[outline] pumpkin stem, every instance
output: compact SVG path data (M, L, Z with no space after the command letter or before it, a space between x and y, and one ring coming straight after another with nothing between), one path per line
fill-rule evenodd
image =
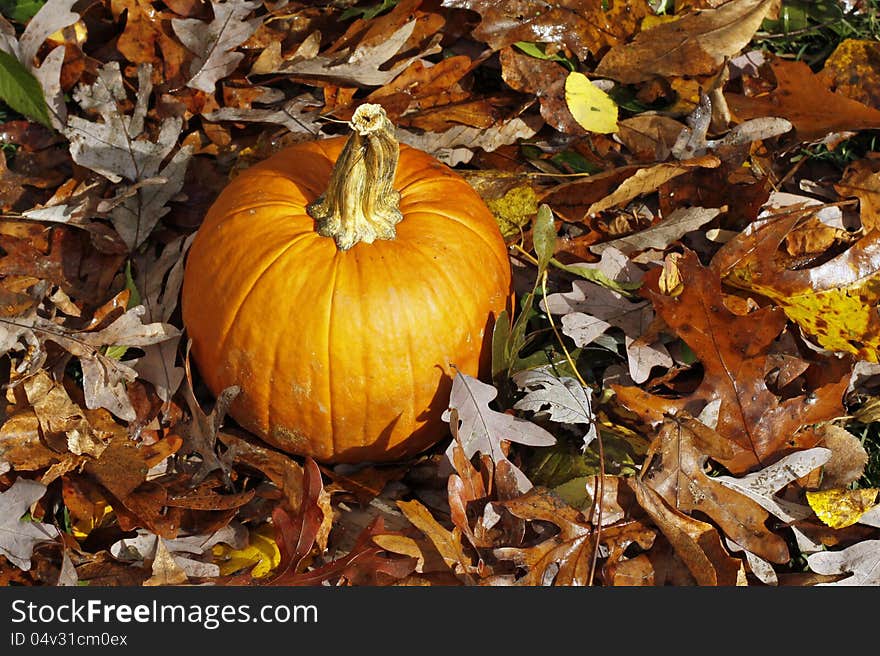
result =
M327 190L317 199L307 206L307 212L316 222L318 234L333 237L339 250L347 250L359 242L371 243L377 239L393 239L396 234L395 225L404 218L399 208L400 194L393 187L399 156L399 147L393 125L380 105L366 103L357 108L349 124L353 131L333 168Z

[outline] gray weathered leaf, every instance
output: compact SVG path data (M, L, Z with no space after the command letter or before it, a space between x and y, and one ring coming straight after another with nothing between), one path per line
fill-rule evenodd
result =
M555 377L542 368L515 373L514 381L519 389L527 390L527 394L514 404L514 408L535 413L547 412L551 421L569 424L587 424L589 428L583 439L583 448L596 438L595 417L592 410L592 389L583 387L576 379L569 377Z
M349 56L341 60L338 56L330 57L320 55L310 59L297 59L280 66L276 72L295 75L299 77L314 77L331 81L346 86L360 86L365 87L382 86L390 82L412 62L425 56L439 51L438 39L432 40L425 50L410 57L404 57L385 71L382 65L395 56L414 31L417 22L413 20L404 24L386 39L374 45L361 45L354 49Z
M71 10L77 0L48 0L28 22L20 38L16 38L14 29L5 28L0 31L0 48L18 59L34 76L39 81L47 105L50 110L49 117L54 128L61 130L65 124L67 113L60 82L60 76L66 48L61 44L52 50L44 57L41 65L37 68L35 58L40 47L51 34L76 22L81 16Z
M763 469L738 478L724 475L715 477L714 480L752 499L770 513L786 522L792 522L809 516L813 512L810 508L794 504L775 497L775 493L791 482L807 474L826 463L831 458L832 450L822 447L816 447L792 453Z
M543 121L539 115L524 114L501 122L489 128L479 128L462 125L451 128L441 133L431 132L418 133L402 129L397 129L397 136L401 142L424 151L450 166L470 162L476 148L491 152L503 146L534 136L543 125Z
M725 542L728 548L732 552L743 552L746 557L746 561L753 574L761 581L767 585L778 586L778 578L772 563L749 551L725 535Z
M632 302L619 293L586 280L573 281L571 292L550 294L542 303L542 307L553 314L562 315L563 333L572 338L577 346L582 347L589 345L611 327L620 328L624 333L630 374L635 382L640 383L646 381L654 365L670 367L673 363L663 343L647 344L642 338L653 320L655 314L649 301Z
M183 265L185 255L195 237L195 233L187 238L181 237L168 244L156 259L149 251L139 254L135 260L136 284L142 295L142 301L146 309L145 320L168 322L177 305L183 278ZM153 384L159 397L164 401L168 401L178 389L184 377L184 368L176 365L178 344L181 336L177 335L158 343L141 347L145 354L140 357L134 367L139 377Z
M34 480L18 478L10 488L0 494L0 554L4 555L12 564L23 570L30 570L32 551L38 543L55 539L59 534L59 530L52 525L34 521L22 520L32 504L41 498L46 492L46 486Z
M880 586L880 540L864 540L838 551L824 551L811 554L807 556L807 564L812 571L818 574L833 575L850 573L850 576L831 583L821 583L817 585L830 586Z
M598 254L610 248L615 248L626 254L651 248L662 250L689 232L699 228L719 215L724 210L718 208L682 207L675 210L659 222L638 232L608 241L591 245L590 250Z
M318 138L325 124L319 119L318 104L310 94L304 94L287 101L278 108L243 108L225 107L202 115L204 119L212 122L227 121L237 121L267 123L282 125L294 134L306 133Z
M544 429L529 421L504 413L498 412L489 408L489 404L497 395L497 390L491 385L486 384L471 376L459 372L454 378L448 408L457 410L459 422L458 433L466 457L470 458L478 452L490 456L495 463L507 460L501 447L502 440L533 446L548 446L555 443L555 437ZM521 471L510 463L522 492L530 489L532 485ZM447 449L446 456L452 462L454 442ZM443 415L444 422L450 420L450 413L448 409Z
M118 62L109 62L100 69L94 84L77 86L74 97L83 108L98 112L102 120L95 122L76 116L70 117L63 131L70 141L71 156L77 163L104 176L113 182L120 182L124 179L136 186L136 194L126 195L121 188L117 196L124 199L110 209L110 218L119 235L131 250L136 249L149 235L159 220L168 210L165 204L181 190L184 174L192 153L190 145L180 148L166 165L162 165L177 146L182 124L180 117L170 117L163 120L155 141L143 137L145 119L152 90L151 65L141 65L138 70L139 90L135 106L130 115L121 114L118 103L126 101L127 97ZM144 183L156 177L166 181L162 185Z
M260 3L241 0L226 0L219 2L212 0L214 19L208 22L197 19L172 19L172 28L185 47L195 55L190 67L190 78L185 85L212 94L218 81L233 72L245 55L234 50L251 36L260 24L260 19L244 20Z

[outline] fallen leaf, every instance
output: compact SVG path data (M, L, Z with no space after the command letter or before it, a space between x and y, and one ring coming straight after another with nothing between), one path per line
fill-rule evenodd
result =
M720 278L710 269L702 265L693 251L687 250L677 261L684 285L680 294L671 296L649 292L656 312L692 349L703 368L702 382L690 394L678 399L661 398L636 387L612 386L620 402L652 423L661 422L664 414L685 410L695 417L712 400L721 399L716 430L736 447L736 454L718 461L735 474L745 473L752 468L764 466L790 449L814 446L819 437L809 431L798 433L801 428L838 416L842 410L842 394L848 383L849 374L807 394L782 400L767 388L764 378L768 348L784 328L787 319L779 308L766 306L743 316L732 313L724 304Z
M135 185L131 193L121 192L119 201L108 210L114 227L131 251L145 241L158 222L170 210L166 205L180 190L192 150L190 146L178 147L177 142L182 126L182 118L170 117L163 120L155 141L139 137L144 131L149 99L152 92L151 67L143 64L138 70L139 91L137 103L131 115L121 114L118 104L128 100L118 62L109 62L99 70L97 80L91 85L79 85L74 92L74 97L84 109L98 111L102 122L94 122L78 116L70 116L63 132L70 141L70 152L75 161L117 183L124 179ZM166 158L176 149L175 155L166 163Z
M870 457L861 440L846 429L832 423L822 424L817 432L822 438L822 444L832 451L832 455L829 461L823 465L821 489L844 488L857 481L863 476Z
M599 0L559 0L553 3L536 4L525 0L444 0L441 6L471 10L480 13L482 20L473 32L473 36L488 43L493 50L498 50L518 42L531 42L548 43L565 47L582 59L587 59L609 46L624 42L637 28L639 21L648 14L648 4L642 0L628 1L614 0L604 3Z
M820 76L829 81L834 90L869 107L880 109L880 94L878 90L880 83L876 63L880 54L880 45L876 40L847 38L840 41L824 63Z
M399 129L397 135L401 142L429 153L442 162L452 166L468 162L473 158L475 149L480 148L490 153L501 147L534 136L543 124L542 120L528 114L501 120L492 127L487 129L464 126L453 127L441 133L428 132L420 133Z
M826 463L833 455L830 449L821 446L796 451L788 455L760 470L752 472L741 477L721 475L714 478L717 482L739 492L755 501L760 506L784 522L791 523L810 515L808 508L780 498L776 494L790 483L809 474Z
M880 289L880 231L873 231L860 238L840 254L813 267L787 269L777 256L778 246L807 210L789 212L754 229L740 234L723 245L713 257L712 267L721 273L727 283L761 294L775 301L792 321L798 324L802 331L825 349L852 354L872 362L877 362L880 343L880 317L871 308L877 305Z
M143 583L144 586L173 586L188 582L188 576L177 563L166 546L164 540L157 538L157 544L151 565L152 576Z
M714 480L705 473L708 458L730 457L728 444L715 432L691 417L681 416L673 419L667 419L661 427L659 435L651 446L646 457L646 464L640 476L642 481L660 495L673 508L689 514L696 511L709 517L717 523L726 536L750 551L773 563L787 563L790 557L784 539L768 530L765 523L769 516L757 503Z
M443 413L443 421L451 422L450 409L457 410L457 429L466 458L471 458L477 453L489 455L496 464L507 459L501 444L501 440L532 446L547 446L555 443L555 437L543 428L523 419L493 410L489 406L498 393L494 387L459 371L454 378L449 401L449 409ZM526 476L517 468L511 464L512 470L522 491L529 489L531 485ZM446 457L452 461L454 442L446 449Z
M559 527L559 533L531 547L501 547L494 550L495 556L503 560L511 560L526 570L526 574L516 581L516 585L537 586L545 585L568 586L588 586L593 565L594 529L577 510L563 503L560 499L544 488L536 487L523 495L506 501L502 505L515 516L525 520L539 520L549 522Z
M195 55L189 69L190 79L186 82L187 86L208 93L214 93L217 81L233 72L245 55L234 50L253 34L260 22L259 19L244 20L250 13L259 6L259 3L242 0L212 0L213 19L209 22L198 19L185 19L175 18L171 21L174 32L186 48Z
M276 72L294 76L299 79L321 79L348 86L367 87L373 86L380 87L390 82L411 63L423 57L437 52L439 48L436 41L432 41L426 49L412 56L402 58L389 67L382 66L398 53L413 33L417 25L417 21L413 20L402 25L391 34L375 44L362 44L348 56L341 59L335 55L319 55L313 58L284 63Z
M631 477L627 480L636 495L639 505L646 511L669 541L676 553L685 564L698 585L715 586L735 586L742 565L725 550L716 529L711 525L688 516L668 506L662 497L637 477Z
M848 586L875 586L880 585L880 540L863 540L838 551L827 551L811 554L807 558L807 563L810 569L817 574L836 575L850 574L834 582L819 583L815 585Z
M45 495L47 488L38 482L24 478L17 478L11 487L0 494L0 555L5 556L14 566L26 571L30 569L33 550L41 542L54 540L59 534L59 530L50 524L23 518L33 504Z
M548 124L563 133L576 134L584 134L584 130L576 121L566 103L565 91L566 81L568 77L566 69L556 63L523 54L518 48L504 47L499 53L499 59L502 69L502 78L512 89L537 96L539 101L541 115Z
M650 226L635 233L607 241L589 245L591 250L598 255L610 248L614 248L623 253L629 255L637 251L650 249L663 250L689 232L696 230L712 220L727 208L682 207Z
M879 489L874 488L864 488L860 489L830 489L818 491L807 491L806 496L808 503L822 522L834 529L840 529L858 523L861 517L875 505Z
M518 388L527 391L525 395L514 404L515 409L526 410L536 414L548 413L551 421L567 424L587 424L588 428L583 438L582 448L586 448L597 436L595 416L592 409L592 388L582 386L575 378L554 376L545 369L523 371L514 375L513 379Z
M565 100L570 112L579 125L589 132L606 134L617 132L618 108L616 103L603 91L596 86L582 73L572 72L566 77L565 86Z
M599 63L594 72L597 76L612 78L624 84L634 84L657 77L709 75L719 68L726 58L735 56L749 43L775 0L741 0L737 2L728 2L718 8L693 12L677 19L638 33L632 42L612 47Z
M584 280L577 280L572 283L572 290L568 292L549 294L542 304L546 310L555 315L562 315L562 332L573 339L577 346L584 347L592 343L611 328L618 328L623 331L629 371L635 382L644 382L649 376L654 365L668 367L674 364L664 344L654 340L649 344L642 339L655 319L650 302L644 300L633 302L623 295L604 286Z
M461 575L467 575L474 570L469 558L464 553L461 542L461 536L458 528L450 531L444 527L437 521L426 507L417 500L410 501L398 501L397 506L411 523L428 538L442 558L448 568Z
M145 252L135 258L135 279L145 310L145 321L169 322L178 304L179 292L182 284L184 258L195 236L194 232L188 238L180 237L165 246L160 255L154 259ZM161 400L166 402L174 395L184 378L184 369L176 363L180 338L179 333L159 343L143 346L144 355L138 359L134 367L141 379L152 383Z
M612 207L632 200L638 196L656 191L663 184L674 178L694 170L699 167L714 168L720 165L720 160L713 155L704 155L693 159L674 163L663 163L648 167L639 169L615 189L611 194L591 204L586 213L589 216L595 215Z
M834 190L843 198L854 197L859 199L859 213L862 229L866 234L880 227L880 158L872 157L870 155L865 158L851 163L846 169L840 181L834 185Z
M279 549L275 539L276 531L274 526L270 523L265 523L249 532L246 545L238 548L225 544L217 544L212 548L213 562L219 566L220 576L230 576L246 569L254 579L261 579L267 576L278 567L281 558Z
M830 133L851 130L873 129L880 127L880 110L868 107L840 93L829 91L827 80L813 73L805 62L772 58L769 64L777 83L777 87L765 95L752 97L727 92L725 96L730 108L739 120L771 116L785 118L793 124L800 141L811 141L822 139Z

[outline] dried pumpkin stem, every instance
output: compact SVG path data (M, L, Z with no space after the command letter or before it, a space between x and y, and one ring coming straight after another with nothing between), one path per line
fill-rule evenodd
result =
M347 250L359 242L370 243L377 239L393 239L396 233L395 225L404 218L399 208L400 194L392 187L399 159L399 144L394 132L394 127L381 106L376 104L363 104L357 108L350 122L353 131L334 166L327 189L323 195L307 206L307 212L316 222L318 234L334 238L339 250Z

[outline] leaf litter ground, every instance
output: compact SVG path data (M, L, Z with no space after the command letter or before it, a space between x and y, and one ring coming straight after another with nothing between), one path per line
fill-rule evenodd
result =
M106 0L89 4L52 0L15 5L0 21L0 297L0 341L6 402L0 428L0 579L4 584L53 585L878 585L880 422L878 215L880 107L876 93L876 2L814 3L744 0L674 3L566 0L538 13L519 0L408 0L356 3ZM331 467L273 450L225 416L235 388L213 399L190 364L178 304L185 254L208 207L229 178L288 144L337 134L362 102L380 103L398 126L400 141L427 151L463 174L491 208L509 245L518 302L494 331L492 381L457 375L448 404L449 439L409 462Z

